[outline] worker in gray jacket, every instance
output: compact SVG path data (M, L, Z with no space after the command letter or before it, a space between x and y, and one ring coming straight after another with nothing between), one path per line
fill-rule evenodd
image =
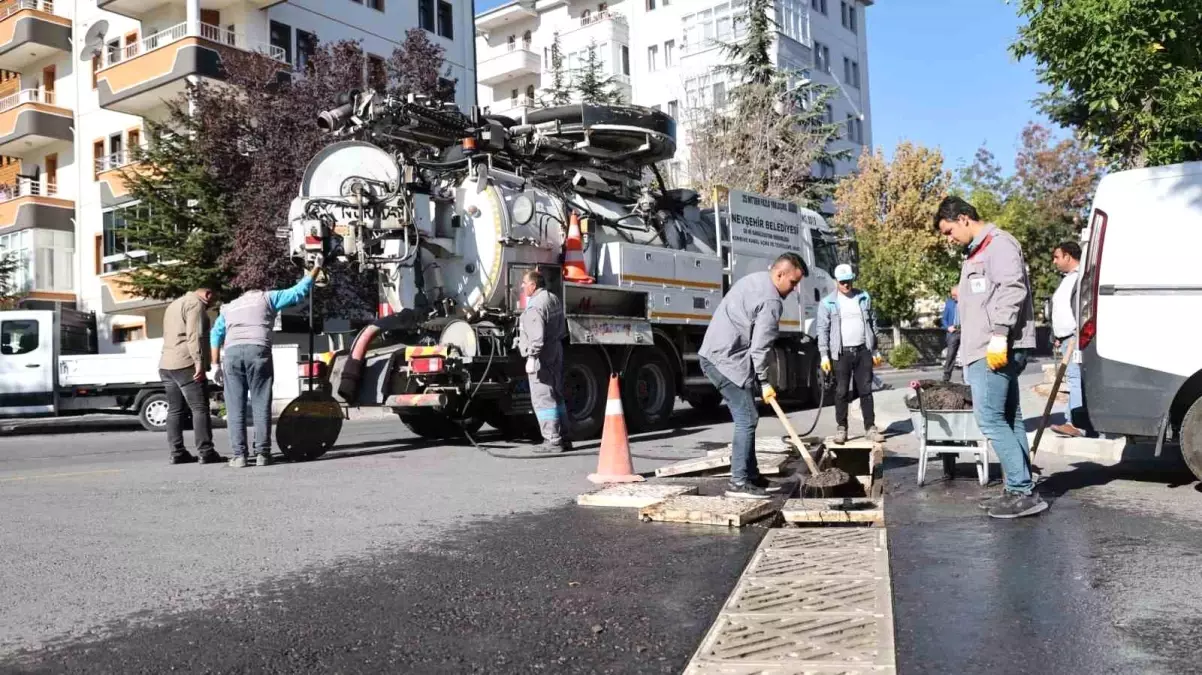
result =
M884 437L876 427L872 389L873 385L873 368L883 362L876 348L876 320L870 295L866 291L854 287L855 273L849 264L839 264L834 271L838 287L836 291L822 300L818 307L817 322L817 334L822 371L829 374L834 369L836 380L835 409L837 427L834 439L835 443L846 443L848 436L848 409L852 396L852 383L859 397L866 439L875 443L884 442Z
M982 501L982 506L994 518L1015 518L1038 514L1049 506L1033 490L1025 425L1020 405L1019 376L1027 364L1029 350L1036 346L1032 294L1021 246L1014 237L992 224L982 222L974 206L957 197L948 197L940 204L935 219L936 228L952 243L967 247L967 256L962 265L959 289L959 308L961 331L960 351L966 380L971 388L975 416L982 432L992 444L1006 478L1003 494Z
M566 322L561 300L547 290L544 276L536 270L529 270L522 278L522 292L527 299L526 306L520 317L519 349L526 360L525 371L529 378L531 402L544 443L534 451L540 453L553 453L571 451L572 447L566 436L567 412L563 392L563 342L566 337Z
M782 299L792 293L807 273L805 263L795 253L784 253L777 259L768 271L752 273L738 280L720 302L706 331L699 354L701 370L726 401L734 422L730 481L725 493L728 497L758 499L768 499L768 491L780 489L759 473L754 451L758 415L754 399L757 380L765 403L774 400L777 394L769 382L768 357L779 331L779 323L784 307Z

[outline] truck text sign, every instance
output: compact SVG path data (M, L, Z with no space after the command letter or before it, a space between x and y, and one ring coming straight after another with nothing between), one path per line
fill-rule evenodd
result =
M729 194L729 222L731 237L731 249L733 253L760 258L773 259L785 251L802 253L803 215L796 204L733 190Z

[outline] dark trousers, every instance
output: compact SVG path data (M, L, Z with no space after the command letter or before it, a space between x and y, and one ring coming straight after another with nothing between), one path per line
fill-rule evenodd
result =
M875 426L874 404L872 395L873 375L872 353L863 346L844 349L835 365L836 387L835 401L836 421L838 426L846 429L848 421L848 406L853 397L852 385L859 398L865 429Z
M758 423L758 412L756 407L753 383L742 387L728 379L711 363L702 357L699 362L701 370L723 397L731 413L734 424L732 444L731 471L731 482L739 486L760 475L755 454L755 433Z
M247 456L247 420L248 398L250 415L253 421L255 453L261 455L270 455L271 443L271 408L274 373L271 347L245 344L227 347L223 369L225 378L224 389L231 448L235 456Z
M950 382L955 366L956 358L960 347L961 335L959 330L947 333L946 341L947 351L943 366L943 382Z
M167 424L167 438L172 454L181 456L188 454L183 437L184 415L190 414L194 432L197 454L206 455L214 453L209 406L208 386L206 381L197 382L193 378L194 368L173 370L160 370L160 376L164 383L169 406Z

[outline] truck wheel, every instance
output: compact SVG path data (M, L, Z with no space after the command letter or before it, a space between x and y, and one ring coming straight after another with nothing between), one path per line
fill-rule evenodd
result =
M429 440L462 439L465 430L470 434L474 435L483 425L483 419L471 417L461 421L462 425L440 414L434 414L401 417L401 421L411 432L420 437Z
M721 407L723 400L719 393L715 392L711 393L696 393L686 394L683 398L690 406L699 412L706 413L711 413L715 412Z
M566 349L564 371L564 395L571 429L568 435L571 440L583 440L597 437L601 432L604 422L608 385L608 368L593 348L582 347Z
M1181 450L1185 462L1195 477L1202 479L1202 398L1192 404L1181 423Z
M145 397L138 410L139 420L144 429L151 431L166 431L169 406L167 396L164 392L158 392Z
M632 354L621 383L623 406L628 427L635 432L653 430L667 423L671 416L676 398L676 384L673 372L667 360L657 347L636 349Z

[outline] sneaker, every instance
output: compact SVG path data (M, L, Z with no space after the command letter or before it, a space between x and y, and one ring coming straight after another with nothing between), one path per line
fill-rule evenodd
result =
M1005 500L1007 494L1004 490L996 494L992 494L981 498L978 502L978 508L987 511L1000 504Z
M199 464L208 464L221 463L226 461L226 459L216 452L210 452L199 456Z
M751 481L741 484L729 483L724 494L726 497L733 498L763 500L769 498L769 495L765 489L754 485Z
M228 463L230 467L235 468L245 468L247 465L247 460L245 456L238 455L230 459Z
M532 451L535 454L557 454L564 451L562 445L557 443L544 443L534 447Z
M763 490L768 493L777 493L782 491L783 487L781 484L762 475L758 475L753 478L748 479L747 483Z
M172 454L170 458L170 464L174 465L196 463L199 459L195 456L185 452L182 454Z
M256 457L256 466L261 467L268 466L272 463L270 455L264 454L258 454Z
M875 425L869 427L865 432L865 438L869 441L875 443L881 443L886 441L885 437L878 429Z
M841 426L836 429L836 432L833 438L834 443L839 444L843 444L847 442L848 438L848 431L846 427Z
M1011 519L1035 515L1045 510L1050 506L1037 494L1026 495L1015 493L1006 493L1002 499L988 511L988 515L993 518L1006 519Z

